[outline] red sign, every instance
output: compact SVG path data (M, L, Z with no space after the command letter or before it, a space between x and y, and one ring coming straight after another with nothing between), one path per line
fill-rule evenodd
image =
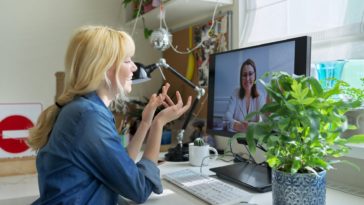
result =
M32 122L32 121L25 117L20 115L13 115L8 117L7 117L1 121L0 122L0 148L10 153L20 153L25 151L29 148L25 141L28 136L29 136L27 130L32 127L34 126Z
M42 105L39 103L0 103L0 158L14 158L31 156L35 156L37 154L27 145L26 141L29 136L29 128L34 126L42 110Z

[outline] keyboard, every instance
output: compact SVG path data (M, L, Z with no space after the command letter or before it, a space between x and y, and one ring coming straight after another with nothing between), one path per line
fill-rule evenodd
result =
M163 175L164 179L201 199L210 204L215 205L228 205L237 204L241 202L248 203L252 197L252 195L245 191L236 187L211 177L203 175L189 169L186 169L174 172Z

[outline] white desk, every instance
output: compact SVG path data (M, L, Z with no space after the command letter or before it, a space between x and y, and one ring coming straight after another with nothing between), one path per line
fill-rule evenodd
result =
M160 195L152 194L151 196L145 204L148 205L180 205L193 204L200 205L208 204L203 201L195 197L187 192L168 182L162 179L162 181L164 188L164 192ZM352 195L339 191L327 188L326 197L326 205L342 205L346 204L355 205L364 205L364 198ZM196 167L190 166L188 162L166 162L160 165L159 165L162 176L165 172L166 173L188 168L198 172L200 171L200 167ZM254 204L263 205L272 205L272 192L260 193L256 193L250 192L254 195L250 203ZM222 166L232 164L218 160L216 161L209 164L211 165L202 168L203 174L209 174L213 175L214 173L209 171L209 168Z
M36 199L39 194L38 190L37 177L36 175L24 175L22 176L0 177L0 205L21 205L28 204ZM168 182L163 179L164 192L160 195L152 194L152 195L145 204L148 205L178 205L195 204L197 205L206 203L181 189ZM345 204L350 205L364 205L364 198L359 197L331 189L327 189L326 200L326 205L341 205ZM201 171L199 167L191 167L188 162L165 162L159 166L162 174L179 170L181 169L190 168L198 172ZM272 196L270 191L266 193L253 193L253 197L250 203L261 205L272 205ZM227 165L230 163L228 163L218 160L213 162L207 167L203 167L203 173L213 174L215 173L209 171L209 168ZM129 202L130 205L135 203Z

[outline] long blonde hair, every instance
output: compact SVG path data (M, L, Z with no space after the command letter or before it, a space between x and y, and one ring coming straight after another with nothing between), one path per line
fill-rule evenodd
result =
M41 113L35 126L30 129L30 135L28 142L32 149L37 151L46 145L48 141L49 135L52 129L61 107L73 100L75 96L79 96L97 90L101 85L106 83L111 89L116 89L121 97L125 96L124 91L117 77L119 72L120 65L127 56L133 56L135 49L134 41L127 33L103 26L84 26L77 30L70 42L67 51L65 61L65 85L63 93L58 98L55 105L51 105ZM115 65L115 81L118 88L112 88L110 81L107 77L106 72Z

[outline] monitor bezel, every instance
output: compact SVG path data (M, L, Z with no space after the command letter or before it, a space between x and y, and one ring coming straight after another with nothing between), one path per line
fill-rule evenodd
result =
M208 89L208 102L207 123L206 130L208 134L212 135L216 135L226 137L231 137L237 133L223 130L217 130L213 129L214 106L214 102L215 70L215 62L216 56L223 54L234 52L240 52L244 50L266 46L288 42L295 41L295 49L294 70L294 74L299 75L306 75L306 76L310 75L311 59L311 37L307 36L300 36L302 37L297 37L283 40L266 43L243 48L235 49L228 51L216 53L210 55L209 74Z

